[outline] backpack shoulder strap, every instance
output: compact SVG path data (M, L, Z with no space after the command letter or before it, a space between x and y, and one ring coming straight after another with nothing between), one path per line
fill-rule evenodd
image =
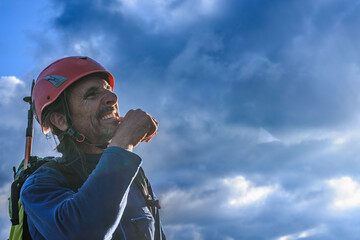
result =
M153 193L149 182L146 176L145 175L144 171L141 166L134 180L135 183L138 188L142 194L151 213L155 218L155 208L160 209L161 207L158 200L156 199L155 198Z
M19 223L19 208L20 192L23 185L27 178L43 164L44 164L48 161L43 161L43 159L36 156L31 156L30 159L29 163L28 168L24 170L23 167L23 160L22 162L18 168L18 170L17 171L15 167L13 167L14 171L14 180L11 186L11 194L9 200L9 211L12 224L13 225L18 225Z

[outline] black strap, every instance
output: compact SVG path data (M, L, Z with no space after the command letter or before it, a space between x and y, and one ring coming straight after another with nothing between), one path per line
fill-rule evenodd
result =
M27 220L27 215L25 211L24 210L23 221L23 231L22 240L30 240L32 239L30 234L28 225Z
M144 172L142 168L140 168L138 173L134 181L142 193L144 197L148 207L151 213L155 220L155 228L154 239L165 240L166 240L166 238L162 228L161 225L159 214L159 210L161 207L159 203L159 200L155 199L152 189L151 185L146 177Z
M147 178L146 177L144 172L142 168L140 167L138 172L134 180L135 183L138 188L142 194L151 213L154 218L156 214L156 210L155 208L159 209L161 208L158 200L156 199L154 199L154 195L152 191L151 187Z
M134 179L135 183L142 193L144 197L148 207L151 213L155 220L155 228L154 239L165 240L166 240L166 237L161 226L161 224L159 214L159 210L161 207L159 203L159 200L155 199L154 196L151 185L146 177L144 172L141 166L137 175Z
M19 180L17 180L13 182L11 186L11 208L12 206L11 212L12 210L11 219L12 225L16 225L19 224L19 210L18 206L19 196L21 188L20 183L22 186L23 182L21 184Z

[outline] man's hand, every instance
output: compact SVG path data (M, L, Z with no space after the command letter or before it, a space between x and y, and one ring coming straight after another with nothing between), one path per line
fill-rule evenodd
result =
M131 152L135 146L144 141L148 143L156 133L158 126L158 124L155 118L140 109L135 110L129 110L125 117L121 119L121 121L111 142L108 146L117 146L125 149Z

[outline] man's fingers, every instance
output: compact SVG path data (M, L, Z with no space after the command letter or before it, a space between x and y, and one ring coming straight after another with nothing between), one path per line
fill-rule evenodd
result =
M159 125L156 119L139 108L135 110L129 110L124 117L119 117L118 119L120 123L119 128L125 132L125 134L122 134L121 138L128 137L133 146L135 146L139 143L144 141L148 143L157 132L158 125Z
M118 119L119 124L124 118L124 117L119 116Z
M158 128L159 125L156 119L152 116L151 117L153 121L156 125Z
M154 134L156 134L157 130L159 124L158 123L154 117L150 116L153 124L151 125L149 133Z
M155 131L150 135L145 136L143 140L141 141L149 142L152 138L155 134L156 136L156 131Z
M150 127L149 130L146 135L142 140L141 142L146 141L144 142L149 142L152 138L153 136L157 134L157 129L159 124L158 123L155 118L150 115L148 115L150 118L152 122Z

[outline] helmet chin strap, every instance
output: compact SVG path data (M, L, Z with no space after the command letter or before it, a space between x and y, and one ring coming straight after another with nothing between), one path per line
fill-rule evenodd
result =
M104 145L98 144L94 144L89 140L85 136L85 135L81 133L76 130L70 125L66 131L61 134L62 135L68 135L77 142L81 143L85 143L87 144L101 149L104 150L107 148L108 144L102 144Z
M59 135L60 140L65 136L63 135L68 135L77 142L81 143L85 143L87 144L98 148L104 150L107 148L108 144L94 144L87 138L86 138L84 134L79 132L73 128L72 123L70 116L69 105L68 107L67 98L67 92L65 89L64 94L63 103L65 111L66 120L69 126L67 130Z

